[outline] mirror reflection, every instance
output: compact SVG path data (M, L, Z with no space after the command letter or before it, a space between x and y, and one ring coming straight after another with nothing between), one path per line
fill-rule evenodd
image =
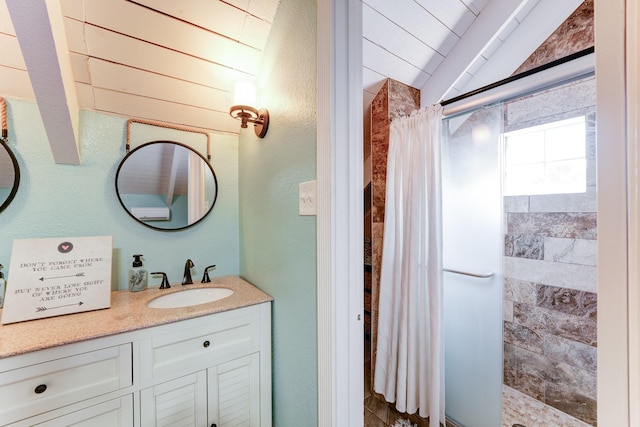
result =
M3 140L0 140L0 212L4 210L10 203L13 199L17 191L19 183L20 175L17 160L9 148Z
M145 226L162 230L180 230L191 226L202 220L213 209L217 196L217 179L212 167L201 154L180 143L171 141L154 141L140 146L129 152L121 162L116 175L116 191L121 204L130 215Z

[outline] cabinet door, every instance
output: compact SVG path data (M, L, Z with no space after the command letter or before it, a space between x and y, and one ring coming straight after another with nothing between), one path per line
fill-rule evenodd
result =
M141 390L141 426L193 426L197 427L206 426L207 416L207 396L206 372L202 371L182 377Z
M219 427L260 427L260 364L259 352L215 366L208 369L209 411L209 425Z

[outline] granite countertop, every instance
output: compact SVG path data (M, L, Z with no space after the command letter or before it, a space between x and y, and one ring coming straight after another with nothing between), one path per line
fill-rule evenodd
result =
M169 323L272 301L272 297L237 276L212 277L211 283L187 285L187 289L215 287L224 287L234 291L233 295L217 301L181 308L159 309L146 307L149 301L160 296L186 289L179 283L166 290L155 287L139 292L131 292L124 290L111 292L111 308L3 325L0 325L0 358L26 353L47 348Z

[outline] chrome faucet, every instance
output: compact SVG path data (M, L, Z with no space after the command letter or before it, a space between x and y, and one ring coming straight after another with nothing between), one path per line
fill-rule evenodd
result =
M191 259L187 259L186 263L185 263L183 279L182 281L182 285L191 284L193 283L191 275L191 268L193 268L194 264Z

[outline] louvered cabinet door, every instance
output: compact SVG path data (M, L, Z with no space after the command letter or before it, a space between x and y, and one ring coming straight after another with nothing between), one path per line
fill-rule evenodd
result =
M254 353L207 369L209 402L209 425L219 427L260 427L260 353Z
M141 425L160 427L187 426L202 427L207 426L207 394L206 371L201 371L182 377L141 390Z

